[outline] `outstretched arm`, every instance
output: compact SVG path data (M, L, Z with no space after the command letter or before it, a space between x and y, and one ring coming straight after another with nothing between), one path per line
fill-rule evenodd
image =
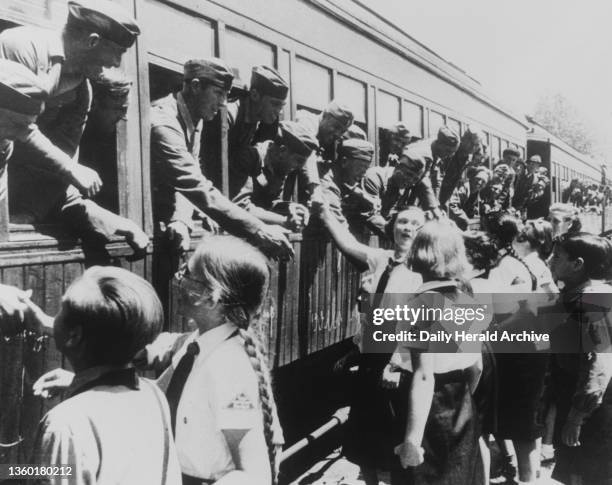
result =
M319 216L337 245L343 253L357 260L367 264L372 254L372 248L359 242L350 232L346 226L340 223L329 207L322 194L314 194L311 200L313 211L318 212Z

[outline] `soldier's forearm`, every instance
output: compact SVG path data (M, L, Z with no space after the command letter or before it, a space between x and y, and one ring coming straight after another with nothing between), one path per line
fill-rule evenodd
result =
M28 154L26 163L30 162L49 172L52 175L64 180L71 181L72 171L72 166L76 164L69 156L57 147L37 128L34 128L23 142Z

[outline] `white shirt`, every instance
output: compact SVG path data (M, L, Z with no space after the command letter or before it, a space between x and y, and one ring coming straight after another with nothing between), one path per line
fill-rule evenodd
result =
M393 305L393 294L409 294L415 292L422 282L422 278L420 274L410 270L405 263L401 263L392 270L387 284L384 290L386 296L381 299L379 307L389 306ZM394 251L380 248L370 248L367 255L368 270L362 275L361 284L362 289L371 294L375 294L379 282L382 275L389 263L389 259L393 259L394 255ZM368 327L368 322L364 321L369 316L361 312L359 323L359 327L358 331L352 341L358 346L360 351L363 351L364 333Z
M162 468L164 452L164 431L168 432L168 459L165 485L181 485L181 478L176 451L171 435L169 411L165 397L153 382L139 378L140 387L137 391L122 385L114 386L100 385L69 398L48 412L40 424L32 462L41 465L72 464L73 468L71 478L52 478L50 483L66 485L70 484L81 485L101 484L126 485L160 485L162 481ZM93 369L84 380L83 375L77 375L73 384L82 384L99 377L100 373ZM161 417L164 412L166 427Z
M188 344L197 340L200 350L185 384L177 410L175 438L181 469L184 474L215 481L239 467L233 460L223 430L261 430L257 434L264 449L263 418L259 395L258 379L245 351L242 338L236 333L237 327L231 323L226 323L199 335L196 330L186 341L173 358L171 367L159 378L166 383L186 351Z

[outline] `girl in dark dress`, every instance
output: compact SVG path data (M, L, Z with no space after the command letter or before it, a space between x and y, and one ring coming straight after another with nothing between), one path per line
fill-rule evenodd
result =
M524 483L531 483L535 481L540 467L540 456L541 438L544 432L544 412L543 399L545 378L549 360L549 354L539 352L534 343L527 343L520 346L514 344L511 348L496 355L499 388L498 399L498 424L495 436L499 440L512 440L517 456L518 472L519 480ZM499 317L498 323L501 331L507 330L514 333L541 329L541 320L530 311L523 311L528 304L537 306L539 301L551 298L553 302L556 289L551 274L544 261L550 254L552 247L552 226L544 220L528 221L524 226L517 220L508 216L502 216L499 223L506 231L498 231L500 241L507 258L512 258L515 268L528 271L529 279L518 284L514 283L505 291L530 294L517 295L518 306L509 318Z
M554 438L556 463L552 478L568 485L612 485L612 386L610 382L612 372L610 296L612 287L603 281L608 277L610 245L604 238L585 233L563 236L556 244L550 264L553 276L564 285L556 311L551 312L551 322L556 326L551 332L552 361L551 374L551 391L557 407ZM560 325L560 314L565 316Z
M395 449L403 469L392 470L392 484L458 485L483 483L483 468L479 444L481 430L478 413L472 395L482 368L481 353L465 353L434 347L427 341L401 342L397 350L401 355L408 394L404 409L397 421L400 430L404 431L401 441ZM470 269L461 234L457 228L447 222L428 222L416 237L409 253L408 264L422 275L424 283L417 292L414 305L424 304L426 308L451 308L460 302L465 305L476 302L459 288ZM433 330L441 328L443 322L416 322L416 328Z

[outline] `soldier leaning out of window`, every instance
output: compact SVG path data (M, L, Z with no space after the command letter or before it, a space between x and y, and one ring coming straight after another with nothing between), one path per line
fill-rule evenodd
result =
M299 231L308 223L309 213L307 208L301 204L287 201L291 194L285 193L285 185L289 174L302 168L314 150L318 148L318 141L308 130L294 122L282 121L278 135L275 139L259 143L245 152L230 168L230 195L234 202L266 223L281 225L295 231Z
M50 31L34 27L17 27L0 33L0 57L20 63L44 80L49 96L44 110L26 136L15 145L14 160L10 167L10 208L22 217L13 219L33 223L60 221L78 236L107 238L112 235L122 235L137 251L146 248L149 238L136 224L104 209L84 197L94 197L99 191L102 183L97 173L89 168L75 162L75 157L91 105L91 86L89 80L97 78L105 68L119 67L122 56L134 43L140 32L138 25L124 9L113 3L105 1L97 2L95 8L70 1L67 21L62 31Z

